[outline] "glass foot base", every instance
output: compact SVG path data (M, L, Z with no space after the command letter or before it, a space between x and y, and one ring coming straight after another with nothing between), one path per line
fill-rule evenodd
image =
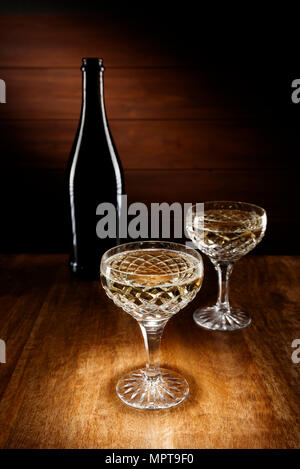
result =
M177 405L185 399L189 392L189 387L187 381L180 375L176 372L164 369L160 369L160 374L154 377L148 378L146 373L146 369L141 369L132 372L120 379L116 387L116 391L120 399L127 405L140 409L166 409Z
M241 329L247 327L251 322L251 317L247 314L236 308L231 308L227 311L221 310L216 306L212 306L199 309L194 312L193 317L196 324L207 329L213 330L224 331L232 331Z

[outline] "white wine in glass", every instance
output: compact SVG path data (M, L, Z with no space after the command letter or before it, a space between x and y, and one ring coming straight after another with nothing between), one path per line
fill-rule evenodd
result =
M197 324L208 329L227 331L240 329L249 325L251 321L249 314L231 306L229 302L229 279L235 262L256 247L263 237L266 229L267 217L264 209L255 205L241 202L219 201L203 203L204 210L199 210L200 204L192 206L187 213L186 224L187 232L197 248L209 257L217 271L219 284L219 293L216 305L199 309L194 314L194 319Z
M155 241L129 243L118 246L106 252L102 258L101 265L101 282L108 296L120 307L135 318L138 322L144 339L147 357L147 362L145 368L133 371L120 380L117 385L117 393L121 400L131 406L143 409L160 409L172 407L183 401L189 392L189 388L185 379L179 373L159 368L159 353L161 337L165 326L169 318L186 306L194 298L201 286L203 278L203 265L201 256L193 249L174 243Z

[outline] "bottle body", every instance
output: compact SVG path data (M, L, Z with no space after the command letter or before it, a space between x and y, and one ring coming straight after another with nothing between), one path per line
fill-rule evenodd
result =
M118 243L118 237L101 239L97 236L96 227L100 215L95 214L100 203L111 203L115 207L117 222L121 212L121 196L124 192L124 181L122 168L108 125L105 110L103 88L103 74L104 70L101 59L83 59L83 94L81 115L79 124L68 163L67 172L69 199L69 209L72 232L72 252L70 260L70 268L72 272L80 277L92 279L99 279L99 269L101 257L105 251Z

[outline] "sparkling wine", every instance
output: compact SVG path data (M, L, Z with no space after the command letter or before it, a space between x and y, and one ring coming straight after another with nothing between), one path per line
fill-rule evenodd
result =
M212 258L224 260L236 260L243 256L253 249L263 237L265 229L265 223L261 216L254 212L236 209L210 209L201 214L195 214L191 222L187 226L187 230L191 238L200 250Z
M203 264L201 256L198 252L181 244L157 241L140 241L121 245L111 249L103 255L100 268L102 284L107 294L116 304L130 314L137 320L143 336L147 360L145 367L129 372L117 382L116 393L122 401L130 406L141 409L163 409L172 407L177 405L185 399L189 392L188 382L177 372L159 367L159 359L160 341L165 326L169 318L187 305L195 296L201 287L203 276Z
M184 252L179 252L166 249L162 250L146 249L142 250L129 251L114 255L107 260L105 267L105 272L101 273L102 284L108 296L114 301L117 306L121 307L139 321L164 321L184 307L194 298L201 285L203 277L202 265L195 257Z

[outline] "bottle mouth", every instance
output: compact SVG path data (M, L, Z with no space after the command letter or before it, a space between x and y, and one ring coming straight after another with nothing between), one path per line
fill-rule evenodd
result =
M91 68L103 71L104 70L103 63L103 59L101 58L82 58L82 65L81 70L86 70L86 68Z

